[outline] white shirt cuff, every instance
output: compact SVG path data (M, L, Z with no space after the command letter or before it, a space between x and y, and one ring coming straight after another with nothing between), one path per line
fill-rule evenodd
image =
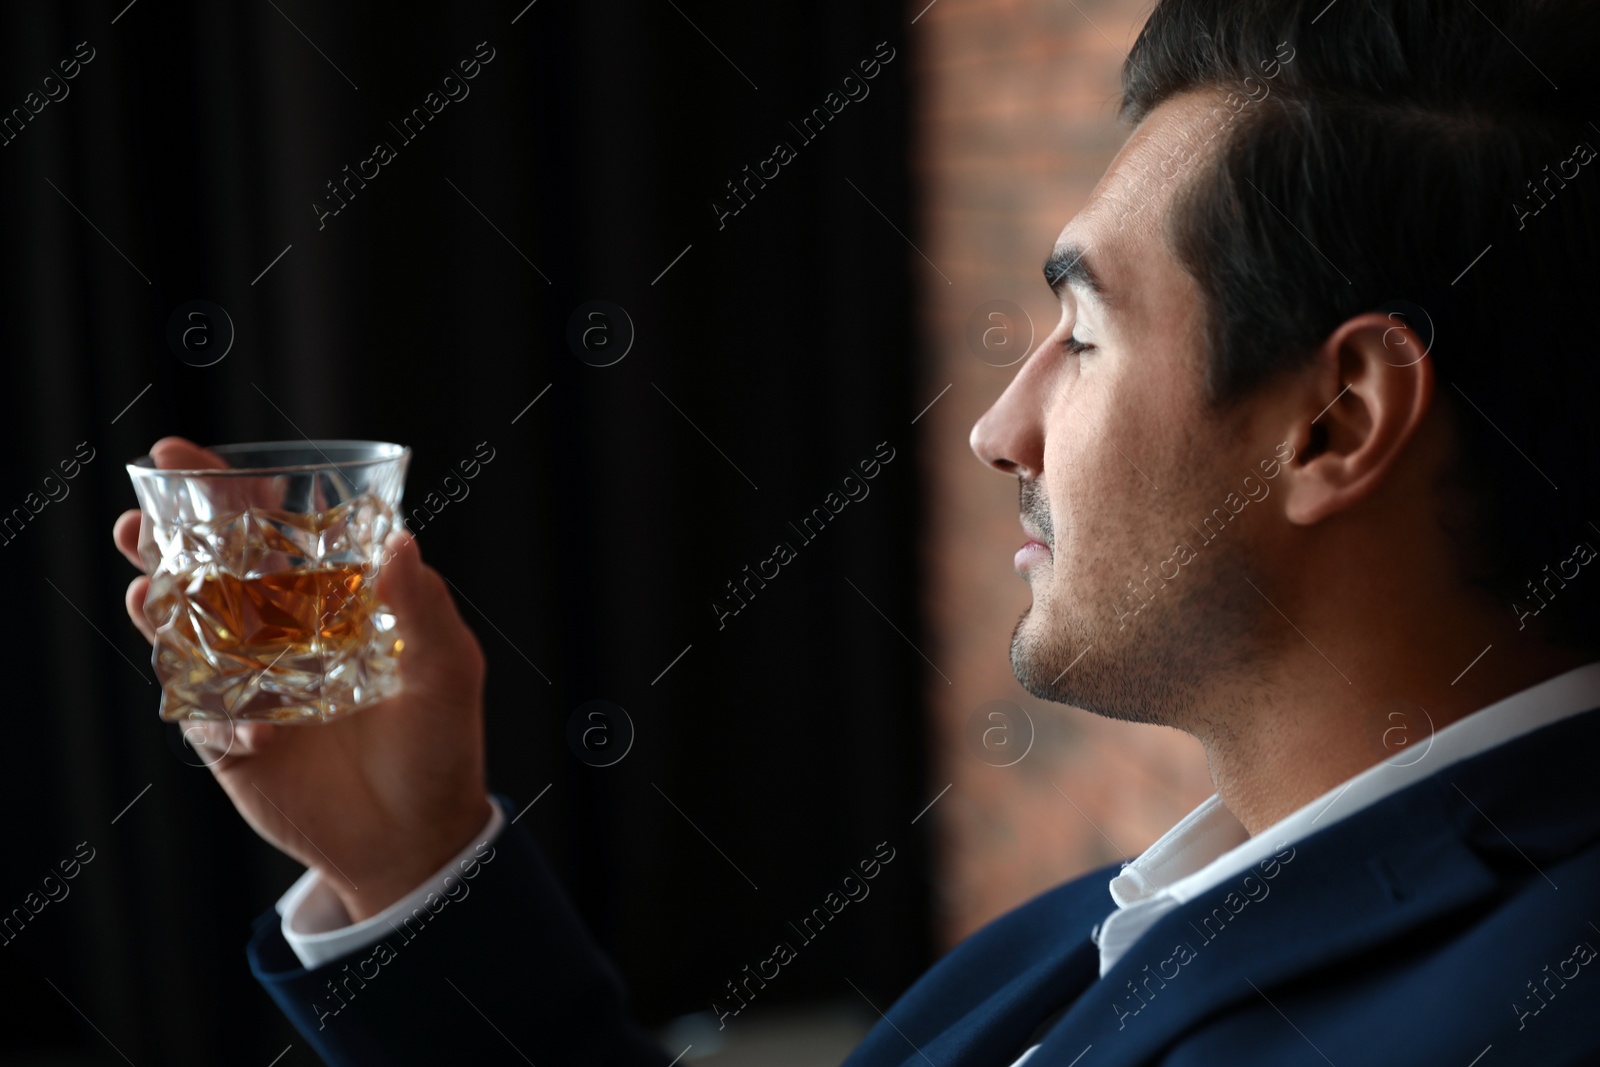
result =
M507 821L497 801L490 797L491 815L484 829L448 863L409 894L373 916L353 924L341 901L314 870L309 869L276 901L275 908L281 916L281 935L305 968L311 969L375 943L392 930L390 921L423 906L429 894L447 895L446 879L453 876L459 880L470 864L481 862L475 853L484 844L497 838Z

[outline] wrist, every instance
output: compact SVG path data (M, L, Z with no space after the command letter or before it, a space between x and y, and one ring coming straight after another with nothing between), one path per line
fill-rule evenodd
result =
M318 871L344 907L352 923L360 922L377 914L408 895L438 874L483 831L494 811L486 793L475 804L469 805L458 815L429 827L426 843L421 843L412 835L413 847L396 849L393 860L380 868L361 875L356 884L337 870Z

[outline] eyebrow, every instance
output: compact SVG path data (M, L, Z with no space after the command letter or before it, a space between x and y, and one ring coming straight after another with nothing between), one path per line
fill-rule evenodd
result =
M1108 303L1106 287L1087 258L1087 249L1077 245L1064 245L1055 248L1045 262L1043 268L1045 279L1053 292L1060 298L1063 286L1072 286L1085 289L1102 303Z

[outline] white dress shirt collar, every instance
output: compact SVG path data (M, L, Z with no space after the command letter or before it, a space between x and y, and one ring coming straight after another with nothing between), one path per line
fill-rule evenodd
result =
M1354 776L1252 837L1214 794L1113 877L1109 889L1117 908L1096 930L1103 975L1162 914L1210 889L1280 850L1414 783L1522 735L1600 705L1600 664L1599 660L1545 680L1435 731L1430 728L1390 758Z

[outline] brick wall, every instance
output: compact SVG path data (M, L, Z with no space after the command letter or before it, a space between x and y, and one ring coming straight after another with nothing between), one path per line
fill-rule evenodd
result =
M1096 866L1135 854L1211 792L1199 745L1176 731L1117 723L1030 697L1011 676L1007 653L1012 626L1030 601L1026 585L1012 570L1011 555L1021 542L1015 481L984 468L967 449L968 430L1016 372L979 360L964 339L968 320L984 302L1003 298L1023 307L1041 339L1058 317L1040 268L1063 224L1078 210L1127 133L1116 121L1120 65L1150 5L1142 0L938 0L914 24L919 101L914 158L922 201L918 245L935 266L914 258L922 282L926 401L952 386L919 421L931 498L924 552L931 659L949 680L931 672L928 687L936 740L931 794L954 784L929 812L940 858L936 905L945 944L1055 884ZM975 717L991 701L1010 701L1033 720L1034 747L1012 767L978 744ZM1026 732L1025 720L1014 716L1016 744ZM910 0L913 16L927 1Z

